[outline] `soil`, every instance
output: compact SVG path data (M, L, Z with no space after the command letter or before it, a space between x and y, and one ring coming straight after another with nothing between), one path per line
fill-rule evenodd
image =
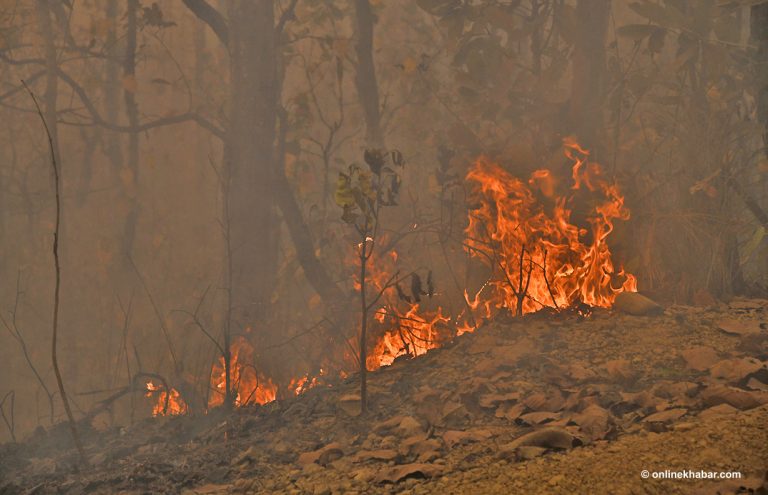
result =
M360 416L357 377L311 389L297 398L225 413L217 409L202 417L147 418L128 427L100 428L81 424L89 466L80 468L65 425L36 432L21 443L0 445L0 494L287 493L306 494L397 493L768 493L768 300L739 300L709 308L671 306L658 316L634 316L598 309L585 318L576 314L532 315L520 319L498 318L436 350L416 359L398 359L394 364L369 375L370 411ZM740 472L740 480L641 479L641 471Z

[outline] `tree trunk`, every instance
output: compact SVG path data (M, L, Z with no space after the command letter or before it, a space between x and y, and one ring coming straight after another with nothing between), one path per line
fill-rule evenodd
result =
M275 283L278 260L278 237L276 221L274 183L274 156L277 92L276 54L274 32L274 9L272 0L232 0L230 7L229 47L232 94L229 130L225 147L225 160L227 188L227 205L230 236L228 254L233 271L230 273L233 323L237 326L246 327L266 318L268 305Z
M122 184L128 201L128 210L124 219L122 246L124 260L126 260L131 256L135 242L136 228L139 212L138 194L139 172L139 134L132 130L129 134L127 164L121 171ZM128 0L126 16L127 20L125 54L123 64L123 95L127 120L129 125L134 128L138 126L138 107L135 96L135 92L137 88L136 81L137 19L137 11L140 6L138 0Z
M366 142L368 148L384 148L384 140L381 125L381 118L377 79L373 57L374 16L368 0L355 0L355 4L357 39L356 49L357 61L357 69L355 81L357 91L363 109L366 126Z
M605 45L610 9L610 0L579 0L576 7L576 12L578 31L572 61L573 75L569 108L569 118L570 130L577 138L582 146L595 151L598 145L598 134L603 122L602 115L606 68L606 50Z

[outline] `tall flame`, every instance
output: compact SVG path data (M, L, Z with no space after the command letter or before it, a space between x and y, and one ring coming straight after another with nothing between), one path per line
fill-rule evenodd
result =
M467 251L488 265L496 274L488 283L491 294L485 297L496 306L529 313L547 307L563 308L579 303L609 308L619 291L637 291L635 277L615 269L606 239L613 229L614 219L628 220L629 212L617 185L605 179L599 164L588 161L589 153L568 138L564 143L566 156L573 161L571 194L567 196L556 196L557 182L550 170L536 170L525 183L485 157L479 158L466 176L471 184L469 222L465 231ZM586 217L589 229L575 225L571 220L574 200L581 191L579 198L592 206ZM466 295L469 305L480 305L479 294L472 300Z

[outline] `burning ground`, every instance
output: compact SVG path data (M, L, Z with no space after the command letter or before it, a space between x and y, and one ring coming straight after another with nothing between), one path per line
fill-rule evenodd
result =
M0 493L434 493L588 492L641 493L737 493L740 487L763 491L768 461L768 300L737 300L706 308L671 306L658 316L631 316L597 308L588 318L565 312L556 316L533 314L517 319L499 316L478 329L416 359L401 358L369 376L370 412L360 417L356 376L310 389L295 397L239 408L227 415L220 408L200 417L185 416L143 419L130 427L98 430L80 421L90 467L76 472L77 457L64 427L38 432L23 443L2 446ZM641 481L640 470L691 469L741 472L745 477L737 482Z

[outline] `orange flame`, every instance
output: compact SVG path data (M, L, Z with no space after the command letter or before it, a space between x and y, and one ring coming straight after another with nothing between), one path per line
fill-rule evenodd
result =
M487 297L496 308L516 309L522 301L522 313L529 313L548 306L562 308L581 302L592 306L609 307L619 292L637 290L635 277L615 269L606 239L613 229L614 219L628 220L629 212L617 185L605 179L598 164L588 161L588 152L569 138L564 143L566 156L574 161L572 195L568 197L555 197L556 184L550 170L536 170L526 183L484 157L479 158L466 176L471 185L471 204L475 205L469 214L469 222L465 231L467 251L492 268L496 275L488 282L492 294ZM591 229L581 228L571 222L573 200L583 184L593 206L586 219ZM472 299L465 295L468 304L475 310L479 304L479 294Z
M231 387L235 392L235 406L241 406L249 404L264 404L274 401L277 396L277 386L268 378L259 373L253 365L253 358L254 350L251 344L243 337L239 337L231 344L230 360ZM224 359L222 355L212 369L211 376L211 387L212 393L209 398L208 407L212 408L223 404L226 390L226 375Z
M442 314L442 308L438 307L437 311L420 311L420 305L415 303L404 313L398 310L396 305L387 305L381 308L375 313L374 318L388 329L383 334L369 354L366 363L368 369L373 370L392 364L396 358L404 355L417 356L425 354L429 350L440 346L441 332L440 325L447 323L450 319Z
M170 393L163 387L155 385L151 380L146 383L146 397L151 397L156 394L157 398L153 406L152 416L171 415L179 415L187 413L188 407L185 401L181 398L181 394L174 388L170 388Z

